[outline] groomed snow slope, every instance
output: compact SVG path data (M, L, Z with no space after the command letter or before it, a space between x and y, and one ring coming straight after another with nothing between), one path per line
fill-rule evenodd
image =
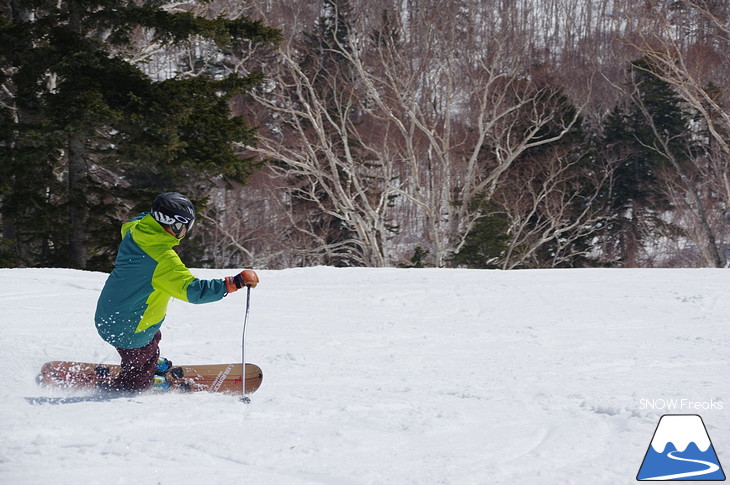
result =
M721 463L730 461L730 403L727 398L730 354L730 270L579 270L499 271L424 269L340 269L320 267L260 272L261 284L252 291L246 350L247 360L262 366L264 383L247 406L233 396L202 393L149 395L98 402L32 405L26 398L69 394L37 387L33 378L46 360L75 360L118 363L116 351L98 337L92 321L96 302L106 274L58 269L0 269L0 355L6 364L5 385L0 392L0 484L438 484L628 484L634 481L661 414L701 414ZM197 306L173 300L163 329L162 352L176 364L238 362L246 292L241 291L215 303ZM193 270L198 277L215 278L233 274L233 270Z

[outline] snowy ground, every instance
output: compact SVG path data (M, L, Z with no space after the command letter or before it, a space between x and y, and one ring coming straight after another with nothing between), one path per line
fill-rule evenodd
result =
M66 394L37 387L33 378L46 360L119 361L115 351L97 337L91 318L106 274L56 269L0 269L0 356L7 366L6 384L0 391L0 484L438 484L632 484L662 414L701 414L726 474L730 465L730 325L729 270L566 270L512 271L368 269L318 268L260 271L261 284L252 293L246 359L264 368L264 383L247 406L233 396L206 394L147 395L104 402L31 405L25 398ZM239 292L217 303L195 306L174 300L163 329L162 352L177 364L238 362L246 293ZM194 270L203 278L223 277L232 271Z

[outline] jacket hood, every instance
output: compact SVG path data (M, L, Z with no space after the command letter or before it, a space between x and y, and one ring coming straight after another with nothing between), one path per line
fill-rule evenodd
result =
M128 232L132 232L135 241L141 246L146 247L154 245L163 245L169 248L177 246L181 241L169 233L148 213L142 213L136 218L122 225L121 234L123 239Z

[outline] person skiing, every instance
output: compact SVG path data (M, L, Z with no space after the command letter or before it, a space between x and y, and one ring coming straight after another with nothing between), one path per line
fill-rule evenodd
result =
M245 286L253 288L259 283L258 275L252 270L243 270L238 274L220 279L205 280L194 277L173 249L192 229L195 219L194 206L188 198L177 192L160 193L154 200L150 213L144 212L121 226L122 238L115 261L115 267L108 277L99 297L95 315L95 325L101 338L115 347L121 358L121 372L103 391L139 392L152 388L165 390L171 386L164 373L172 366L169 360L160 357L159 344L162 335L160 329L166 315L168 303L171 298L199 304L217 301Z

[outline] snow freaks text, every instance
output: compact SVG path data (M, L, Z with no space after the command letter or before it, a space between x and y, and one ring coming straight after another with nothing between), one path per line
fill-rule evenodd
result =
M703 401L688 399L671 398L669 399L660 398L658 399L640 399L640 410L647 410L676 411L691 411L724 410L724 402L715 400Z

